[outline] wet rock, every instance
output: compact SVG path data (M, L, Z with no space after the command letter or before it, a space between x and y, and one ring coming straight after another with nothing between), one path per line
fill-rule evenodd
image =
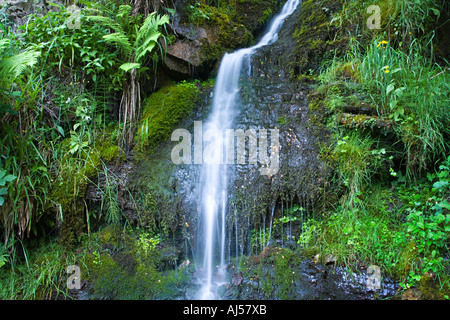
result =
M213 37L214 31L210 28L202 27L193 25L183 24L179 23L180 19L177 15L172 28L178 39L173 43L168 45L166 49L166 56L163 62L164 66L170 73L173 78L180 79L185 79L193 77L206 77L213 67L202 55L202 49L205 44L212 44L217 40Z
M243 277L243 276L242 272L238 273L235 273L232 275L231 282L232 285L237 287L238 286L242 283Z
M382 278L380 289L374 289L367 286L369 275L363 270L359 273L352 273L348 270L342 267L331 267L321 264L317 264L310 260L303 260L289 271L290 279L289 281L286 273L284 276L269 265L259 264L258 271L258 277L244 278L237 290L228 293L230 299L281 299L304 300L369 300L393 297L396 293L399 285L393 281L387 278ZM290 285L285 285L287 280L291 283Z
M279 10L281 2L277 0L253 1L241 1L235 5L235 13L226 14L222 11L212 7L207 20L197 24L189 21L190 13L185 9L189 6L182 0L175 2L177 10L170 27L175 39L172 43L168 44L166 54L163 65L173 78L180 80L191 78L207 78L224 53L248 45L256 34L261 31L273 14Z
M183 263L182 262L178 268L178 270L180 270L188 266L190 263L189 259L185 260Z

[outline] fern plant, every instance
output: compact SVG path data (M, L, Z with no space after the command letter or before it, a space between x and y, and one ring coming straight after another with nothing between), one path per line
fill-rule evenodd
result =
M141 107L139 73L146 70L145 65L147 56L151 54L154 62L158 60L158 55L154 48L159 48L159 53L162 55L164 51L162 46L158 42L161 37L165 41L165 37L159 28L170 22L167 15L160 15L154 12L147 16L139 28L137 18L130 16L131 6L127 5L121 5L113 18L104 16L90 16L89 19L112 29L114 32L104 36L105 41L119 49L121 64L119 68L126 75L126 79L123 84L119 116L119 122L123 124L122 139L129 146L133 138L134 130L134 125L138 117L138 113Z
M21 75L27 67L30 67L36 64L38 58L41 52L34 50L27 50L27 51L4 58L0 60L0 77L7 80L12 81ZM3 56L5 49L9 47L11 44L9 39L0 39L0 56Z

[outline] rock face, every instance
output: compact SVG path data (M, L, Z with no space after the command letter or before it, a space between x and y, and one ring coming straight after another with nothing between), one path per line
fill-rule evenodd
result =
M366 267L362 267L352 274L347 268L319 264L303 257L300 250L292 252L271 247L266 247L265 251L272 251L265 258L256 263L249 262L246 272L247 276L240 275L239 283L228 288L221 298L233 300L237 299L248 300L282 299L303 300L354 300L381 299L394 296L399 287L397 283L386 277L380 276L380 284L372 287L368 285L371 279ZM233 276L230 281L233 285Z
M269 19L279 8L283 1L275 0L259 1L257 5L251 1L241 1L237 7L235 13L228 15L213 7L208 8L207 18L199 22L189 21L189 17L192 13L187 12L187 7L192 7L184 0L179 0L175 4L177 10L170 27L175 40L168 44L166 54L163 65L173 78L179 80L191 78L207 78L225 52L248 45Z
M202 56L202 47L206 44L211 44L215 42L212 32L211 27L201 27L185 24L179 24L180 17L176 16L174 21L173 30L177 37L177 40L173 43L168 45L164 62L165 68L169 70L172 76L177 79L185 79L195 77L199 77L203 78L207 77L213 66L210 62L205 60Z
M317 199L323 192L326 170L318 158L318 143L322 137L320 133L309 121L307 98L310 89L308 83L290 82L288 73L284 71L286 55L291 50L293 29L289 27L298 19L298 11L286 21L286 27L280 31L279 40L276 44L265 47L254 54L251 62L243 70L240 102L235 106L236 114L233 129L279 129L280 156L280 168L278 174L271 176L259 174L260 164L250 164L247 155L244 164L229 165L229 199L227 223L227 252L233 257L237 252L246 254L250 252L248 239L252 228L269 227L271 219L279 218L287 204L299 204L311 211L320 209ZM144 211L149 212L157 226L163 226L178 236L184 247L189 258L197 252L195 241L198 237L199 215L199 185L201 165L185 164L176 165L171 162L171 152L176 143L168 140L159 145L149 156L138 159L134 166L130 189L143 194ZM211 90L201 89L199 105L190 116L179 123L177 127L186 129L193 135L193 122L205 119L209 110L213 94Z
M55 11L59 10L59 6L63 4L63 1L57 0L51 2L58 6L53 6L49 5L47 1L43 0L39 0L35 1L31 0L10 0L6 1L4 0L0 0L0 7L5 8L5 14L10 23L12 28L15 29L19 26L25 23L28 15L34 13L43 15L50 11Z

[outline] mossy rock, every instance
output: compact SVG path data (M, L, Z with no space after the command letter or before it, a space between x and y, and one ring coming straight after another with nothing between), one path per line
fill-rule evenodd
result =
M249 45L253 39L253 35L243 24L233 21L230 16L221 12L216 8L210 6L210 18L206 22L207 28L212 30L214 41L208 42L205 41L201 49L201 55L204 61L216 61L220 60L223 54L228 51Z
M290 72L292 77L295 78L299 75L310 72L318 72L326 61L331 61L335 55L342 55L346 50L348 43L348 39L345 30L341 30L335 25L330 23L334 14L342 9L341 4L336 1L316 1L310 0L302 2L300 16L295 26L295 31L293 37L295 42L295 46L292 53L294 57L290 63Z
M107 246L119 247L122 244L127 241L126 235L123 231L123 228L119 227L118 225L112 224L106 227L102 230L97 233L97 240L100 245Z
M280 10L281 6L285 1L275 0L264 0L260 1L250 0L238 0L236 3L236 14L237 20L241 23L254 35L262 29L274 14Z
M137 230L125 229L115 226L108 226L96 234L91 236L91 240L100 246L85 255L85 261L82 272L85 279L92 284L91 298L98 299L113 299L117 300L128 299L169 299L178 295L189 280L192 273L190 268L179 272L175 271L171 262L168 263L168 259L173 261L175 252L171 245L162 244L155 248L145 249L142 244L142 240Z
M149 96L144 103L143 112L141 119L137 127L137 132L135 136L135 147L137 151L141 151L147 148L152 149L160 142L167 138L175 128L176 124L184 117L188 116L194 109L198 101L200 84L193 82L184 82L179 84L170 86L166 86Z
M401 254L398 265L396 268L396 273L399 278L406 278L409 274L411 267L415 260L417 260L419 256L418 250L415 242L409 242L406 247Z

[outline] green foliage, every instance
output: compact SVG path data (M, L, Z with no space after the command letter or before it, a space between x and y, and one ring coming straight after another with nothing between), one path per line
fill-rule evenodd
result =
M14 176L14 188L1 188L1 203L0 212L3 230L1 232L4 238L4 246L10 246L9 239L17 232L22 237L30 232L33 220L39 218L39 208L42 208L47 186L49 181L46 166L47 160L40 147L45 133L39 132L34 136L34 129L38 126L35 121L40 116L36 106L41 87L38 77L32 73L32 68L36 63L39 51L29 49L21 53L16 53L18 43L16 39L12 37L0 40L2 46L0 50L1 59L0 64L1 79L0 84L0 97L2 101L0 108L0 119L2 123L0 130L0 152L2 156L0 160L0 169L2 173L8 172L12 175L3 176L2 186ZM7 202L3 200L8 193Z
M27 67L31 67L35 65L37 61L37 59L40 55L40 51L30 49L21 53L16 54L8 57L3 57L5 48L11 46L11 40L7 39L0 39L0 55L2 56L2 60L0 62L0 73L2 81L9 80L9 81L14 80L20 76L24 71Z
M35 248L28 253L26 249L22 247L25 262L18 262L20 254L16 249L11 255L11 261L15 261L14 265L5 266L0 274L0 299L5 300L16 300L69 298L66 282L67 275L66 271L67 265L82 264L84 259L81 253L78 255L64 250L55 242L43 245L39 248Z
M160 234L155 234L157 235L152 236L153 232L147 231L140 231L137 243L138 250L142 250L143 251L143 255L146 256L149 252L150 251L155 250L155 249L161 242L161 238Z
M440 165L437 173L428 175L429 182L424 182L416 187L411 188L403 187L401 190L401 198L406 203L401 210L401 214L406 216L405 229L398 233L398 241L405 243L409 242L413 242L418 252L420 263L416 263L409 273L408 277L405 281L406 287L415 285L422 278L425 273L429 273L436 274L439 279L444 283L445 263L443 257L449 249L450 239L450 214L449 216L450 205L447 199L450 194L450 190L448 185L450 157Z
M317 240L318 236L320 236L320 232L322 227L322 222L313 218L311 218L304 222L302 226L302 230L299 236L298 237L298 241L296 242L304 247L313 246L313 245Z
M113 76L116 65L117 55L109 50L103 37L108 31L106 28L94 23L90 22L84 14L84 10L81 12L80 21L81 28L70 28L68 25L70 13L63 9L55 12L50 12L46 15L40 17L34 16L27 25L21 27L23 31L23 38L26 46L37 49L42 52L41 67L44 72L51 72L55 69L61 73L67 69L78 75L82 81L89 86L91 81L95 82L101 77Z
M448 167L448 160L441 164L438 172L427 175L429 182L421 180L437 159L443 159L448 152L449 98L447 63L435 64L433 54L433 31L440 9L436 1L390 1L372 2L344 1L342 10L333 14L332 23L345 29L349 22L362 28L349 29L350 40L348 53L340 57L335 57L329 68L318 77L322 82L318 90L329 113L327 128L333 132L332 146L323 148L322 156L336 171L337 182L343 183L347 188L339 189L341 204L315 226L315 233L308 245L318 247L322 257L331 254L340 262L349 265L361 263L378 265L386 273L399 280L405 288L413 286L423 286L423 280L431 275L441 283L440 290L448 283L448 263L444 258L448 253ZM367 30L363 24L368 15L364 12L369 4L380 5L382 14L382 30ZM339 122L350 109L357 125L350 130L345 122ZM366 122L369 118L383 126L369 126ZM374 106L374 111L367 107L363 110L362 106ZM365 116L366 112L373 112L374 116ZM389 178L395 187L389 188Z
M127 5L121 5L118 9L117 13L114 18L102 16L90 16L89 20L97 22L109 28L111 28L116 32L102 36L107 43L117 46L121 53L119 58L123 63L119 68L126 72L132 69L139 69L142 65L143 59L147 53L151 54L155 46L159 46L158 39L164 35L159 31L159 27L163 26L169 22L168 14L161 16L154 12L147 16L138 29L134 29L140 24L139 18L135 18L130 15L131 7ZM160 47L160 53L163 54L162 47ZM153 55L153 59L157 59L157 55Z
M212 14L209 12L205 12L204 9L205 11L204 7L202 10L202 4L198 1L194 3L196 4L190 5L188 7L189 12L188 14L189 18L189 22L192 24L200 25L200 24L204 23L205 20L209 20L210 18L208 17Z
M108 12L110 16L90 16L89 19L100 23L105 26L114 30L114 33L108 34L103 36L104 40L113 45L120 50L121 54L117 57L121 63L119 70L127 74L126 80L123 84L119 121L123 124L123 128L121 140L126 146L130 147L134 136L135 124L138 120L139 115L141 111L141 94L139 82L139 72L146 71L145 60L149 54L153 62L153 68L155 73L159 55L154 50L157 45L162 56L165 51L158 41L166 41L166 38L159 29L169 23L169 19L168 15L160 15L155 12L148 15L142 23L141 16L134 17L130 14L131 10L131 6L127 5L121 5L115 13Z
M351 266L357 265L359 261L363 261L368 264L376 264L383 267L383 271L392 275L393 271L392 267L397 263L400 249L395 241L395 233L390 225L390 218L385 214L376 217L372 212L365 209L356 208L349 210L344 209L340 207L322 223L322 231L323 236L315 244L322 248L321 252L323 256L330 254L336 257L338 262ZM326 229L326 234L323 233Z
M257 290L261 292L265 298L272 298L275 296L280 299L288 299L295 294L296 286L295 284L297 276L295 272L296 268L301 261L298 255L292 250L284 248L266 247L257 257L250 259L241 258L239 264L239 269L242 270L244 277L250 278L251 280L258 279L259 284Z
M379 150L374 150L373 147L375 143L370 137L361 135L357 132L352 132L338 140L332 152L332 159L336 162L338 179L348 188L348 196L345 200L347 204L351 206L360 203L358 196L363 192L365 188L370 182L371 177L379 167L383 159L381 156L385 153L385 149Z
M3 195L7 194L7 188L9 187L4 187L6 184L6 182L10 182L16 179L17 177L13 175L8 174L7 176L5 170L0 170L0 186L3 188L0 188L0 206L3 205L4 201Z
M270 228L266 228L261 230L253 229L251 232L251 242L252 252L256 252L256 253L263 250L263 249L267 244L270 239L269 237L270 235Z
M360 36L365 39L369 39L384 32L390 35L390 40L403 49L407 49L413 39L420 35L425 44L434 37L432 28L436 26L436 21L439 17L440 13L443 8L443 4L435 0L416 1L406 0L387 0L377 1L373 0L362 2L355 0L346 0L342 2L342 10L334 14L332 22L340 27L348 25L363 25L358 31ZM371 5L376 5L380 7L381 19L381 30L364 28L365 23L370 14L366 10Z
M99 233L91 237L100 244L114 247L115 252L114 256L107 250L97 249L86 257L86 264L89 271L89 279L93 285L93 293L92 298L97 299L169 299L174 297L187 282L190 278L190 270L185 269L178 271L168 269L162 261L167 250L160 235L149 229L133 229L129 228L123 229L113 226L109 226Z

